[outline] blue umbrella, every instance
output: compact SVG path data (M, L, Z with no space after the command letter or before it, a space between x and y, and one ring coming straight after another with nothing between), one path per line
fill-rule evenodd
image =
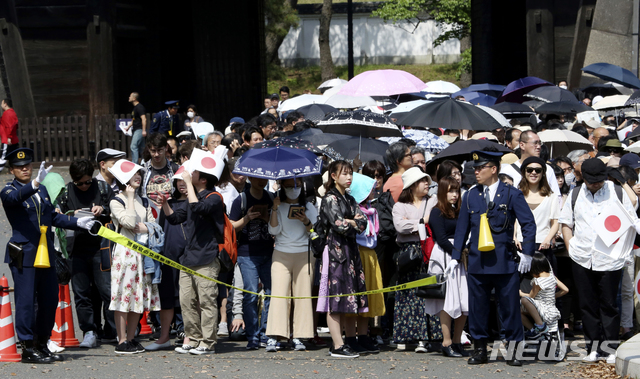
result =
M437 153L449 147L449 143L429 131L417 129L407 129L403 131L403 136L416 142L417 146L421 147L431 153ZM401 139L400 137L383 137L378 139L387 142L390 144Z
M489 107L494 105L497 99L498 98L479 92L468 92L463 95L466 101L471 103L475 105L481 105Z
M607 63L595 63L580 69L584 72L595 76L599 78L617 83L630 88L640 89L640 79L630 71L619 66Z
M553 85L553 84L542 79L535 77L531 76L516 80L508 84L504 90L501 96L497 99L496 103L500 103L506 101L519 103L523 103L523 95L527 93L536 88L543 86L549 86Z
M472 92L480 92L491 96L498 97L501 95L505 88L505 86L485 83L486 84L473 84L466 88L467 91Z
M317 156L312 151L277 146L277 147L258 149L251 149L244 153L236 163L233 173L245 176L276 180L288 178L308 176L321 174L322 162L322 158Z

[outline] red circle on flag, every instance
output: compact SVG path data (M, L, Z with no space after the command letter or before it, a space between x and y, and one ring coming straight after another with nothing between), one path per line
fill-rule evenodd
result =
M181 174L184 170L184 166L182 166L176 171L175 175L177 175Z
M206 157L201 160L201 162L202 166L207 169L213 169L216 165L216 163L214 159L210 157Z
M125 173L129 172L135 168L135 164L131 162L127 161L121 164L121 170L124 174Z
M615 232L619 230L621 226L621 221L617 216L613 215L607 217L604 221L604 225L606 229L610 232Z

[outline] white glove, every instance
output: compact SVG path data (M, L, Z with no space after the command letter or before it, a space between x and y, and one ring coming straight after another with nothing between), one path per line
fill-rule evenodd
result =
M531 268L532 256L526 255L519 252L518 251L519 258L520 256L520 261L519 265L518 270L521 274L524 274L530 271Z
M91 230L91 229L95 223L95 220L91 217L82 217L77 219L77 226L82 229Z
M457 260L451 260L445 270L444 274L445 278L450 278L453 273L453 272L458 265L459 264Z
M53 167L51 164L48 168L45 168L45 162L43 161L42 160L38 174L35 180L38 184L41 184L44 180L46 176Z

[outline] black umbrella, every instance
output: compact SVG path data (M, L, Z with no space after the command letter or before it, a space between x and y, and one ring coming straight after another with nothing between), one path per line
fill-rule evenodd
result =
M308 150L318 155L326 155L333 159L341 159L341 156L332 155L331 152L326 152L319 148L309 141L303 139L299 137L292 137L281 137L268 140L256 144L253 148L269 148L273 147L282 146L297 149Z
M398 119L397 124L415 127L475 130L487 131L502 128L502 125L492 116L484 110L469 103L447 98L447 99L422 105L414 109L404 116Z
M640 89L640 79L630 71L619 66L608 63L595 63L582 68L581 70L586 73L593 75L599 78L617 83L630 88Z
M491 108L503 114L503 115L526 114L526 115L535 114L535 111L530 108L529 106L517 103L509 102L503 102L494 105L489 108ZM544 86L540 88L545 88Z
M299 108L295 111L302 113L307 120L311 120L317 122L323 119L327 113L338 112L338 109L332 106L324 104L310 104Z
M324 132L363 137L391 137L396 136L403 137L402 133L395 123L386 115L359 110L353 111L328 113L324 119L318 123L318 127Z
M620 95L621 93L617 88L610 83L593 83L585 88L581 88L578 90L586 94L599 95L604 97L614 95Z
M472 159L471 151L475 150L481 150L486 147L494 147L499 151L505 153L511 153L512 151L506 147L490 140L469 140L465 141L459 141L455 142L441 152L432 160L427 163L426 170L430 175L434 174L438 165L445 160L453 160L461 163Z
M636 90L628 99L625 103L624 106L634 106L640 104L640 90Z
M526 97L543 101L548 103L551 102L578 102L578 99L569 91L556 86L543 86L535 89L524 95Z
M377 160L381 162L385 161L386 150L388 149L389 144L386 142L368 138L351 137L353 138L347 138L336 141L324 148L324 151L332 155L341 155L344 159L353 160L360 153L360 159L363 163L373 160Z
M524 101L522 104L529 107L536 109L540 106L547 103L544 102L544 101L532 99L533 100Z
M329 144L337 140L344 138L344 135L339 134L327 133L322 132L319 128L310 128L290 135L287 137L292 138L299 137L312 143L316 146L324 146Z
M536 108L536 112L539 114L574 114L586 111L594 111L594 109L582 103L561 102L545 103Z

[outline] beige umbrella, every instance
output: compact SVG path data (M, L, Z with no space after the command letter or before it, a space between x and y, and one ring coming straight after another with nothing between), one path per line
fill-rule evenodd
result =
M548 130L538 133L540 139L549 149L551 159L558 156L565 156L573 150L582 149L589 151L593 150L593 145L589 140L574 132L566 130L553 129L555 130Z
M625 102L629 99L630 95L611 95L613 96L608 96L599 101L591 107L597 110L616 108L620 108L624 107Z

